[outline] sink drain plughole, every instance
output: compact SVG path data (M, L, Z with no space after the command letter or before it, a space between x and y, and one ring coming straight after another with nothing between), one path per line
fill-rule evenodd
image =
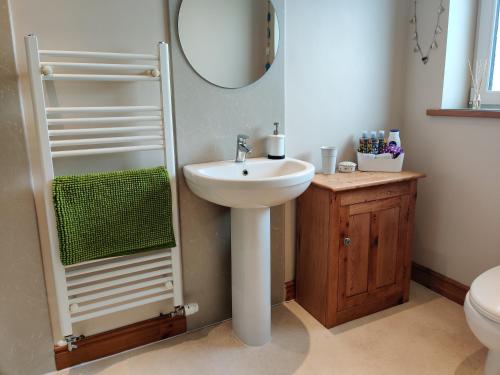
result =
M247 176L249 172L247 171L249 170L245 169L242 171L243 176Z

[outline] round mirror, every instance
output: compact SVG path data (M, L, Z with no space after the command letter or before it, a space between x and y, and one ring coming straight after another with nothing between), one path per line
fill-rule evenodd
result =
M195 71L206 80L218 86L228 88L239 88L250 84L262 77L271 66L277 53L279 41L279 28L276 12L271 2L267 0L183 0L180 8L178 20L178 29L180 41L184 54Z

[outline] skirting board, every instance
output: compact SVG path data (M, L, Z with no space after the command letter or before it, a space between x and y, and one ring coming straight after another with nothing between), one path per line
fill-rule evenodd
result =
M412 280L455 302L463 305L467 293L469 289L469 287L428 268L413 262L412 265L412 275L411 273ZM295 299L295 281L293 280L285 283L285 301L287 301Z
M115 354L184 333L187 331L185 316L177 316L173 317L163 316L136 323L109 331L86 337L76 342L78 348L68 352L67 346L54 348L56 368L59 370Z
M426 267L413 262L412 265L412 280L453 301L459 304L464 304L465 298L469 290L469 287Z
M290 280L292 281L285 282L285 301L289 301L294 300L296 295L295 292L296 291L295 284L295 280Z

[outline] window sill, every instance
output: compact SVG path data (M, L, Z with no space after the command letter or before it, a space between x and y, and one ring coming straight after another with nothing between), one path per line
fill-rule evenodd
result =
M427 116L450 117L461 117L484 118L496 118L500 119L500 109L482 109L478 110L468 109L427 109Z

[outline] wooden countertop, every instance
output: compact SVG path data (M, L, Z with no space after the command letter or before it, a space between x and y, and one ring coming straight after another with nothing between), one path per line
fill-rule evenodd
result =
M351 173L337 173L330 175L316 174L312 180L312 184L329 189L337 192L362 188L386 184L401 182L425 177L425 174L416 172L404 171L398 173L386 172L365 172L358 171Z

